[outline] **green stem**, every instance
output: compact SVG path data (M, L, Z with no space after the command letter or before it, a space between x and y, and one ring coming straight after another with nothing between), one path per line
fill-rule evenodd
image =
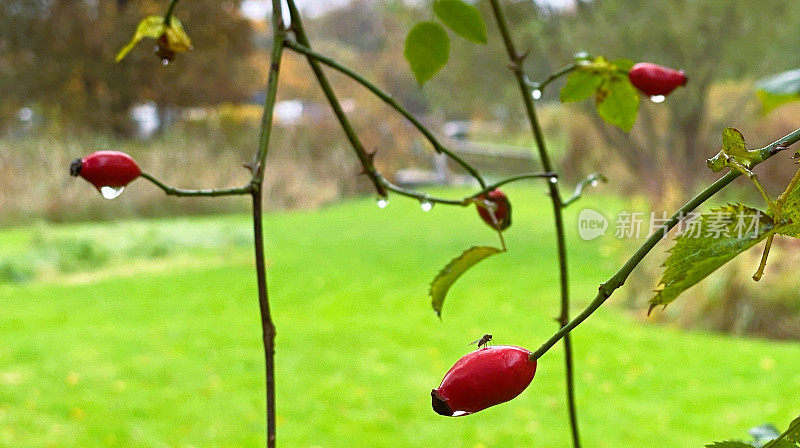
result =
M404 117L428 140L437 153L442 153L446 155L465 169L470 175L476 179L482 188L486 188L486 183L478 171L472 166L452 151L448 149L435 137L431 131L427 128L413 115L395 100L392 96L381 89L358 73L335 60L320 54L308 47L292 40L286 40L285 45L295 51L304 55L309 58L322 63L336 70L360 84L369 90L385 103Z
M180 196L184 197L199 196L211 197L218 196L243 195L251 194L252 190L252 185L223 189L181 189L168 186L152 176L152 175L143 172L140 176L151 182L164 191L167 195L174 196Z
M168 27L170 25L174 10L179 0L172 0L165 15L164 20L164 25Z
M526 82L530 89L538 89L543 93L546 87L552 82L556 80L562 76L570 73L575 70L578 66L575 62L566 66L551 74L543 81L539 83L528 81L526 78Z
M560 340L565 337L575 328L596 311L613 293L617 289L622 286L632 271L663 237L663 232L656 232L644 242L624 265L608 280L599 286L599 291L596 297L583 311L557 332L543 344L531 355L531 359L537 359L542 356ZM737 171L731 171L719 179L688 202L675 213L665 225L668 231L674 227L681 219L694 210L742 174ZM763 160L767 160L775 154L800 140L800 129L798 129L762 149L769 151L769 156Z
M517 53L505 16L498 0L490 0L491 7L499 29L519 88L521 93L526 113L535 139L543 169L549 172L553 171L543 134L522 65L524 57ZM562 199L557 182L548 182L553 207L559 266L561 295L559 321L562 328L569 322L569 290L566 240L564 228ZM574 386L574 375L571 337L567 334L564 338L565 360L565 375L568 411L573 445L576 448L580 447ZM571 69L566 68L561 74L566 73Z
M380 196L387 196L387 189L372 161L374 155L367 152L346 115L320 63L308 55L306 58L314 74L346 136L361 163L365 174L369 177ZM310 49L311 47L303 26L301 16L293 0L286 0L291 18L291 27L295 34L297 41L302 45Z

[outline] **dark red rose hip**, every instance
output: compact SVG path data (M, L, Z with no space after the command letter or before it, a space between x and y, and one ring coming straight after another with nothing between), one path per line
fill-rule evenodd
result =
M70 175L82 177L93 185L107 198L111 199L119 195L124 187L141 175L141 170L134 160L126 153L115 151L97 151L81 159L76 159L70 165Z
M687 82L687 78L683 71L678 70L650 63L638 63L631 68L628 74L631 83L638 89L648 96L666 96L679 86L684 86Z
M496 189L486 194L478 196L476 204L478 212L481 218L485 223L494 228L499 230L503 230L507 228L511 225L511 205L506 195L500 189ZM492 214L487 207L484 200L494 205L494 217L496 221L492 218Z
M448 371L439 387L431 392L433 410L443 416L458 416L467 415L513 399L526 389L534 377L536 369L536 361L530 358L531 352L524 348L515 346L493 346L474 351L464 356Z

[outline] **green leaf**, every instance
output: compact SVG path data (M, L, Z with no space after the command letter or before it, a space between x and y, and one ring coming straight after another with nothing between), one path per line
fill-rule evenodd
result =
M684 232L675 239L675 245L669 250L670 254L664 263L665 271L654 296L651 300L651 310L656 306L669 304L683 292L706 277L739 254L752 247L765 238L776 229L768 213L740 204L723 207L701 215L693 224L684 223ZM689 230L692 225L694 232Z
M800 416L790 423L789 427L782 435L784 440L795 443L800 443Z
M640 99L637 91L626 76L612 76L599 88L596 96L597 108L597 112L605 121L618 127L628 133L632 128L637 116Z
M603 76L593 71L587 71L579 69L574 71L568 76L567 81L560 93L560 98L562 102L577 102L585 100L593 96L604 80Z
M612 62L612 63L618 71L623 72L626 74L630 71L635 64L632 60L626 59L619 59Z
M791 95L800 94L800 69L795 69L762 79L756 82L756 87L760 90L767 92L774 95Z
M798 448L797 443L793 442L786 439L782 439L775 441L773 441L764 446L763 448Z
M486 26L480 12L476 7L461 0L436 0L433 5L434 14L448 27L458 35L474 43L487 44L487 35Z
M763 90L758 90L756 93L762 105L762 113L765 115L781 105L792 102L800 101L800 94L796 94L778 95L767 92Z
M115 62L120 62L136 45L140 41L146 37L156 39L160 37L165 32L164 18L160 16L148 16L141 21L138 25L131 41L120 50L116 56Z
M430 285L429 294L432 299L432 307L440 318L445 297L450 288L459 277L472 267L484 259L492 255L502 252L501 250L493 247L481 246L474 246L467 250L447 264L438 274Z
M706 448L753 448L753 445L739 441L724 441L722 442L716 442L706 445Z
M448 61L450 45L449 38L442 26L434 22L422 22L413 27L406 38L404 52L404 56L409 63L412 71L418 83L422 85L440 71Z
M800 183L799 181L789 193L784 204L783 205L781 215L782 219L790 220L791 223L779 229L778 234L795 238L800 238Z

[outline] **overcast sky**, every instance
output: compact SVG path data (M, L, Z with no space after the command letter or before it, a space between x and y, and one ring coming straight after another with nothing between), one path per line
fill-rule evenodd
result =
M304 14L311 16L317 16L324 13L330 9L334 9L348 3L351 0L298 0L297 4ZM242 11L245 16L254 20L263 20L271 9L271 0L244 0L242 3ZM564 8L568 8L574 5L575 0L535 0L536 3L548 5L557 9ZM417 3L417 0L403 0L408 3Z

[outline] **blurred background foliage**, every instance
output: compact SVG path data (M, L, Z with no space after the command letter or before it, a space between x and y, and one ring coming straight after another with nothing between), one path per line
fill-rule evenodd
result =
M270 33L265 20L241 12L259 1L197 0L182 2L177 12L196 48L165 67L152 52L152 40L139 45L120 65L112 60L144 15L164 13L166 0L7 0L0 4L0 226L57 221L232 212L245 207L239 200L173 199L142 182L131 185L125 199L108 203L67 177L69 160L99 149L123 150L133 155L147 171L173 185L184 187L221 187L241 184L249 178L241 163L249 160L256 144ZM653 210L670 210L717 176L706 169L704 160L718 151L721 129L729 125L741 129L752 146L761 146L797 127L798 105L785 105L765 117L760 114L752 83L760 77L799 66L800 3L780 0L609 0L552 2L506 1L510 23L522 49L531 50L525 66L535 81L568 63L576 51L684 68L690 83L658 105L643 100L635 130L627 135L601 122L589 105L558 105L558 84L548 88L540 102L546 134L568 183L596 170L612 179L605 193L616 192ZM402 56L403 37L415 21L431 18L429 2L352 0L321 9L317 5L305 24L316 50L360 71L391 94L441 136L454 123L465 129L466 139L484 152L466 156L493 175L532 170L536 164L527 150L533 144L486 0L476 1L489 25L489 45L479 46L454 38L452 57L445 69L422 89L417 86ZM270 208L317 208L343 197L371 192L369 183L356 175L359 169L303 58L288 51L283 68L278 122L265 183ZM744 257L688 293L694 297L672 305L662 317L675 324L778 337L799 337L796 280L776 272L764 281L776 284L755 288L747 280L755 262ZM333 83L368 148L378 149L377 166L390 177L402 168L432 169L432 151L412 128L351 81L332 73ZM626 285L630 303L639 309L648 298L661 261L657 255ZM796 167L791 163L771 162L758 167L770 190L777 193ZM7 260L0 264L0 281L24 281L38 268ZM42 250L64 250L66 258L87 248L79 240L62 243L42 240ZM743 184L726 191L724 198L760 204L752 189ZM797 245L783 243L784 267L797 257ZM102 251L77 258L101 262L116 252ZM621 260L630 252L630 243L620 242ZM780 325L765 324L785 315ZM487 148L499 149L499 160Z

